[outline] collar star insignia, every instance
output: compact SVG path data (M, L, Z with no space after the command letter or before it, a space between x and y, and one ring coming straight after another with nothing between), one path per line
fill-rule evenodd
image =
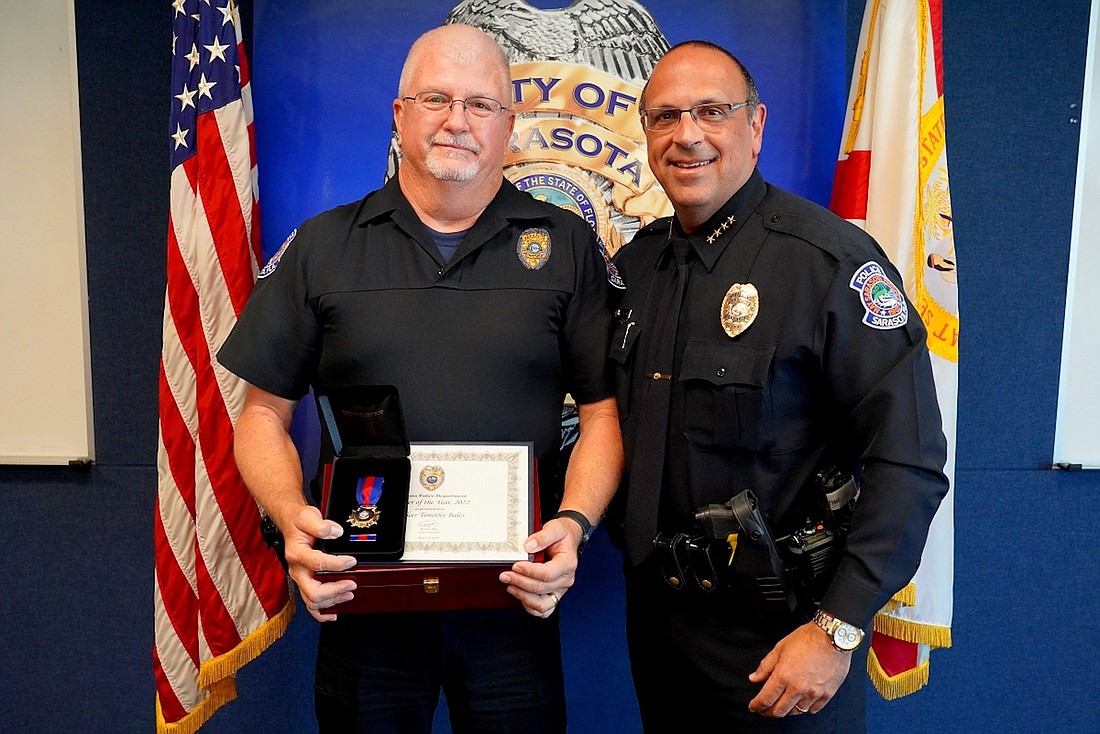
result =
M713 244L721 234L725 232L736 220L735 216L731 215L721 223L707 239L708 244Z

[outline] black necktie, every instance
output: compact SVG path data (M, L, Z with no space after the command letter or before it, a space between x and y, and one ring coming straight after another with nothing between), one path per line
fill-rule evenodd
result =
M693 250L689 240L678 238L672 240L674 270L670 270L665 287L659 298L648 349L643 363L644 377L638 408L638 429L630 470L625 529L626 550L631 564L638 565L651 553L658 526L658 517L668 431L669 409L672 386L672 371L680 310L686 289Z

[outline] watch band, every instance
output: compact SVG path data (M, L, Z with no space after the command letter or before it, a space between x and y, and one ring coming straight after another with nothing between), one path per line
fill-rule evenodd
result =
M277 557L285 572L289 570L285 555L285 542L282 534L274 522L268 515L261 515L260 524L260 530L261 536L267 546L273 549Z
M584 514L577 510L559 510L551 519L556 519L567 518L577 523L582 531L582 537L578 547L578 557L582 554L588 543L594 530L593 525Z
M845 652L851 652L862 642L864 634L862 630L838 618L819 608L814 615L811 621L825 631L834 647L838 650Z

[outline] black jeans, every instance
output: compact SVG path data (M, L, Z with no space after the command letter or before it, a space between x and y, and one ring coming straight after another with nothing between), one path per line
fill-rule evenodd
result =
M395 614L342 615L336 622L322 624L315 679L315 703L320 733L427 734L431 729L440 688L445 692L453 734L510 734L517 731L564 734L566 725L558 614L542 620L519 609Z

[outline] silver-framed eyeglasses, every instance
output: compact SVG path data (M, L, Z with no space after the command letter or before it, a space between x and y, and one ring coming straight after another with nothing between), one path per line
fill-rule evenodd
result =
M491 98L482 96L474 96L463 99L453 98L446 94L438 92L422 92L412 96L405 96L400 99L414 102L426 110L432 112L450 111L455 103L462 103L465 111L470 116L483 119L495 117L507 108L501 103Z
M680 109L669 107L658 107L640 110L641 119L644 129L650 132L667 132L675 128L679 123L684 113L690 113L692 120L697 124L703 127L716 128L725 124L732 116L734 111L750 105L749 101L735 103L706 103L697 105L684 109Z

